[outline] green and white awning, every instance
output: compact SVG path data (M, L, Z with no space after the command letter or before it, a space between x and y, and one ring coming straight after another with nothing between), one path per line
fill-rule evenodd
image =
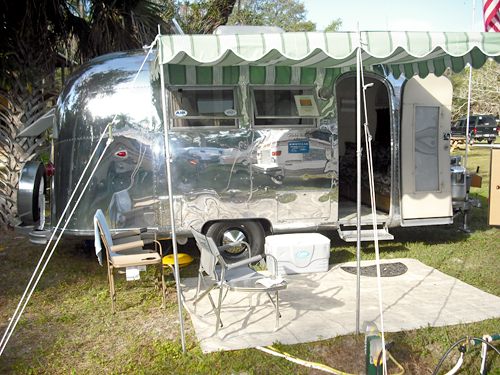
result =
M229 35L165 35L158 38L157 45L158 53L150 68L154 77L158 77L160 65L169 64L204 67L255 66L276 66L350 69L356 66L356 50L361 47L364 66L383 65L387 72L392 72L396 78L403 74L407 77L417 74L423 78L430 73L440 76L450 67L455 73L461 71L469 64L476 69L481 68L490 57L500 62L500 33L428 32L394 32L375 31L371 32L329 32Z
M333 83L334 79L343 72L342 69L318 68L283 66L212 66L214 67L172 64L167 64L164 69L165 73L165 80L168 85L236 85L242 80L248 83L258 85L312 85L318 83L318 79L323 84Z

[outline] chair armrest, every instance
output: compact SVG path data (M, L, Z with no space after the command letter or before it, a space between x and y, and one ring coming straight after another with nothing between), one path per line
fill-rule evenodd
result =
M272 274L271 278L274 279L275 279L276 276L278 276L278 262L277 258L270 254L266 254L266 258L268 257L272 258L273 262L273 270L269 270L273 273ZM269 265L269 262L266 263Z
M234 242L220 246L219 248L218 246L219 251L224 251L237 246L241 245L242 242L238 241L237 241L235 242Z
M154 240L138 240L140 241L135 241L117 245L114 245L110 247L110 251L113 252L117 252L137 247L143 247L146 245L154 242Z
M146 228L142 228L140 229L130 230L122 232L117 233L112 235L112 239L117 239L124 238L136 235L141 235L139 234L144 233L148 230Z
M232 248L238 246L244 245L248 248L249 252L249 257L252 257L251 252L251 248L249 244L247 242L243 241L237 241L218 247L219 252L221 252Z
M247 259L241 260L241 261L229 264L227 264L227 269L229 270L254 263L259 261L264 258L265 258L266 254L261 254Z

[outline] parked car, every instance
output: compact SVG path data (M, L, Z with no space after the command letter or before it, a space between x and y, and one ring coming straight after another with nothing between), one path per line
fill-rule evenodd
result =
M492 115L474 115L470 116L469 125L469 136L472 141L480 141L487 140L491 144L495 142L496 138L499 134L499 127L495 119ZM467 125L466 117L454 123L451 128L451 133L452 137L465 137Z

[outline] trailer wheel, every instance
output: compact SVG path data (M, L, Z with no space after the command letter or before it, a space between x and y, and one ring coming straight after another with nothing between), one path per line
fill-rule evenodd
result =
M24 166L22 170L18 186L18 195L17 199L18 211L18 215L22 222L26 224L34 224L38 222L41 214L44 215L44 196L46 172L43 163L35 161L29 161Z
M250 246L252 252L252 256L258 255L264 253L264 243L265 233L260 223L256 221L243 221L239 222L229 221L222 221L213 224L209 227L206 234L214 239L215 243L219 246L240 240L247 242ZM229 251L222 252L222 255L226 262L231 263L248 258L249 249L245 246L233 248Z

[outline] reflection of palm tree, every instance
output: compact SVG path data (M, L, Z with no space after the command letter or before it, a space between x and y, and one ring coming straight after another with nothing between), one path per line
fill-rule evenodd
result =
M94 72L90 75L85 77L76 85L68 84L68 87L72 88L73 92L71 94L72 96L68 97L69 105L73 105L77 103L80 107L84 108L89 101L100 95L104 94L108 95L116 90L117 85L133 80L133 75L137 72L130 72L118 69L112 69L101 72ZM72 79L76 80L80 78L80 76L73 76Z
M131 124L133 121L133 120L130 115L123 113L121 113L116 116L116 125L120 127L123 127L127 125L127 124Z

